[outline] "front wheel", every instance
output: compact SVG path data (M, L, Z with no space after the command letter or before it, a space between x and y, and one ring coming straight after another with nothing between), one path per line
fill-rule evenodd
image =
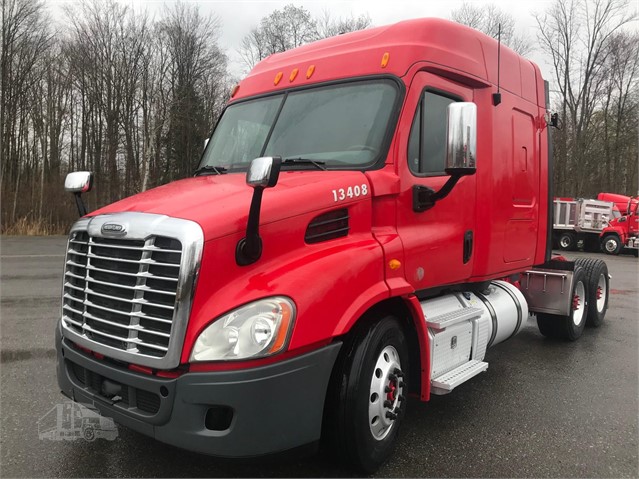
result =
M408 348L402 324L393 316L385 316L377 322L359 325L346 343L334 370L327 405L326 432L336 453L361 471L370 474L376 471L392 453L406 406L405 395L407 391L406 380L408 376Z
M602 251L608 254L614 255L618 255L622 248L622 244L619 237L615 234L609 234L602 239L601 246Z

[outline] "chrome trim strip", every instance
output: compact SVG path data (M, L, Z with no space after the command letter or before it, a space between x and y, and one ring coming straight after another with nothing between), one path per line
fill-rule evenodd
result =
M83 268L87 274L83 277L66 270L63 276L63 287L67 281L67 277L73 277L85 281L87 285L84 290L85 295L97 294L88 288L89 272L93 270L108 273L134 277L176 282L176 298L172 321L145 315L139 311L119 312L93 304L87 297L82 301L70 295L63 289L63 294L76 304L83 304L84 310L80 312L62 302L60 313L62 320L64 337L86 348L112 358L140 365L161 369L173 369L179 365L196 282L199 271L204 243L204 236L201 228L196 222L161 215L132 212L124 212L81 219L73 225L70 232L65 263L74 267ZM127 273L102 269L90 265L90 255L85 266L70 260L69 255L73 255L77 244L89 247L111 247L91 241L86 242L71 240L71 234L82 231L87 232L90 238L95 237L111 238L101 233L102 225L108 222L115 222L125 226L127 233L124 238L146 241L153 236L164 236L179 240L182 244L181 260L178 279L154 275L144 271L137 273ZM79 324L64 313L64 308L88 318L86 307L94 307L137 319L131 325L139 324L140 318L172 325L168 348L139 340L137 336L122 338L96 330L86 324ZM126 350L113 347L90 339L85 332L124 342L132 346ZM165 352L165 357L156 357L138 352L137 345L147 348ZM145 244L144 248L134 248L149 254L156 252L176 253L180 251L157 249ZM161 264L142 260L138 263L147 267ZM71 324L83 329L82 335L72 329ZM147 329L137 329L137 332L158 333ZM167 306L155 303L145 303L153 306ZM105 262L118 259L104 257ZM127 301L122 298L113 297L114 299ZM140 292L147 291L139 287ZM137 300L138 304L146 304ZM74 247L70 248L72 242Z

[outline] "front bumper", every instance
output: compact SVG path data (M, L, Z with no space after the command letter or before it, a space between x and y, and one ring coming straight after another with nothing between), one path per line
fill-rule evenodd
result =
M186 373L177 378L168 379L137 373L113 363L99 360L74 348L62 335L59 325L56 329L57 371L58 383L63 393L75 401L94 406L102 415L113 418L116 422L168 444L205 454L227 457L248 457L280 452L317 441L320 437L324 402L329 380L341 343L334 343L309 353L270 365L244 370L197 373Z

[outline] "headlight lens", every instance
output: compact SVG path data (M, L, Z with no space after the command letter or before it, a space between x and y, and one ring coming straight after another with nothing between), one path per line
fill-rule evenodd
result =
M241 307L217 319L202 332L196 341L191 356L191 362L203 361L252 359L271 355L282 351L286 345L286 341L294 321L296 312L293 302L288 298L277 296L256 301Z

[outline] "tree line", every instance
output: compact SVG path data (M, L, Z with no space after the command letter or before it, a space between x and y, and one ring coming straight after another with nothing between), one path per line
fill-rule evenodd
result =
M223 25L217 16L203 15L195 4L176 3L153 18L146 13L137 13L115 0L87 0L64 10L63 18L56 25L42 0L2 0L2 33L0 59L0 169L2 232L21 233L64 232L76 216L71 198L62 191L63 175L72 170L92 170L96 175L96 188L87 198L90 210L126 196L192 174L212 128L237 80L229 72L229 56L218 44ZM637 193L639 38L625 27L636 18L628 14L628 0L557 0L537 16L537 42L517 32L513 17L493 6L480 9L469 3L454 11L451 18L495 36L500 32L502 42L524 55L540 48L553 63L552 102L561 117L560 130L555 131L555 182L557 195L591 196L602 190L633 194ZM290 5L270 13L245 35L236 52L247 70L271 54L287 50L315 40L372 26L369 16L336 18L328 11L316 17L303 8Z

